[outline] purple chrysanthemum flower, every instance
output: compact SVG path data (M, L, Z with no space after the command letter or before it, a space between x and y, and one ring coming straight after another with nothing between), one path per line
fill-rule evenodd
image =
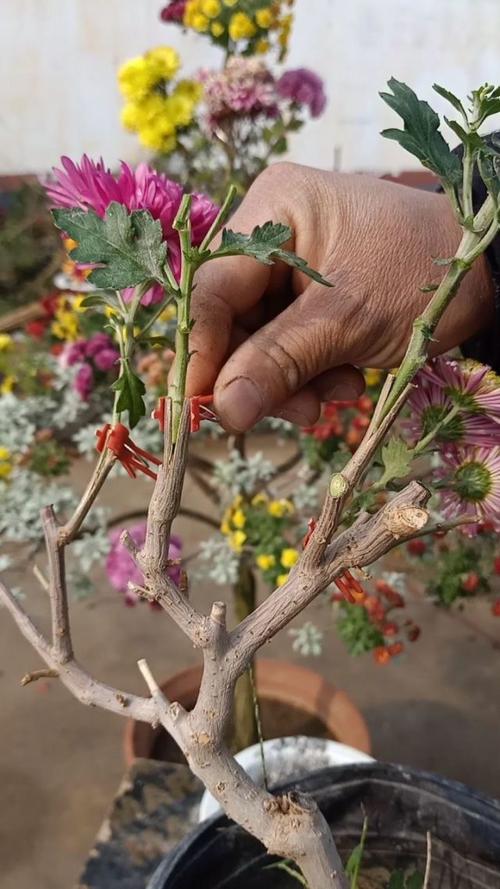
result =
M116 366L120 356L118 350L111 348L104 348L96 353L93 358L94 364L99 371L103 372L107 372L111 370Z
M87 362L81 365L76 374L73 383L73 389L77 392L81 399L87 401L94 387L94 374L92 368Z
M454 404L460 404L466 411L486 414L496 422L500 424L500 378L487 366L470 360L458 361L444 356L440 356L429 363L419 374L419 381L431 383L441 388L450 398Z
M313 118L319 117L325 109L327 101L323 80L314 72L306 68L300 68L286 71L277 82L278 95L300 105L307 106Z
M172 0L160 11L160 17L163 22L171 22L182 23L187 3L187 0Z
M487 523L496 531L500 531L500 447L491 448L471 447L451 448L442 455L443 468L438 471L437 476L447 486L441 491L442 511L447 518L453 518L461 515L465 517L470 516L471 524L466 526L465 532L472 535L478 532L478 521Z
M144 581L142 573L138 568L131 555L120 540L122 529L114 529L109 534L111 546L106 562L106 573L111 584L116 590L124 595L125 603L131 607L141 600L138 596L129 586L141 586ZM143 521L127 529L137 547L143 547L146 537L146 522ZM169 557L173 562L180 559L182 551L182 540L178 537L172 536L170 540ZM168 574L175 584L179 582L181 570L180 566L175 565L168 568Z
M85 357L93 357L100 351L104 349L108 349L113 347L113 340L109 335L103 332L97 332L90 337L85 343Z
M115 175L105 167L101 158L97 163L84 155L79 165L66 156L61 158L62 169L53 169L54 181L45 183L47 194L53 205L61 207L79 207L85 210L91 209L103 218L110 203L118 202L130 210L147 209L154 218L160 221L168 250L169 261L175 276L179 279L181 266L181 253L179 235L172 226L183 196L183 190L181 186L143 163L134 170L122 161L119 174ZM204 194L193 194L191 215L192 241L195 247L202 242L217 214L219 208ZM149 304L155 300L146 296L143 304Z
M413 445L417 444L441 423L433 441L441 446L447 446L453 444L470 444L491 447L500 443L500 432L496 423L484 415L470 413L464 410L456 412L456 406L443 388L430 380L423 372L416 377L416 387L412 392L408 400L410 418L402 423ZM451 413L451 420L444 422Z

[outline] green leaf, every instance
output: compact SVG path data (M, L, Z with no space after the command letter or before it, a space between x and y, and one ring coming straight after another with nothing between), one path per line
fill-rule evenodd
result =
M405 879L403 871L395 871L391 876L387 889L405 889Z
M477 125L483 123L487 118L500 112L500 87L495 87L489 84L485 84L477 90L473 91L470 98L476 115Z
M383 477L380 481L381 484L386 484L394 478L403 478L409 473L413 459L412 451L402 439L393 436L382 448L381 455L384 467Z
M353 850L346 864L345 868L346 874L350 880L350 889L357 889L359 872L362 864L368 826L368 819L364 818L361 838L359 843Z
M404 130L393 129L383 130L382 135L397 142L404 148L419 159L421 163L441 178L446 183L456 187L462 180L462 168L460 158L453 153L439 130L440 118L427 102L418 99L415 93L405 84L393 78L387 83L392 93L380 93L381 97L404 121Z
M463 105L461 101L455 95L445 88L437 84L433 84L434 91L444 98L457 110L466 118L467 116Z
M211 258L227 256L244 255L252 257L264 264L271 265L276 261L282 261L300 271L318 283L328 286L333 286L321 274L309 267L306 261L292 252L281 249L283 244L287 243L292 237L292 232L289 227L280 223L275 224L270 221L263 225L255 227L250 235L238 233L225 229L222 235L222 242L220 248L212 254Z
M477 161L480 175L490 195L497 201L500 193L500 154L486 147L478 152Z
M406 885L405 889L422 889L424 882L424 876L418 872L414 872L411 876L406 879Z
M483 147L484 143L481 137L475 132L467 132L457 121L451 120L445 117L445 122L455 133L462 142L466 145L475 153Z
M132 371L128 362L123 359L122 364L121 374L117 381L113 384L112 388L120 393L116 406L118 412L128 411L130 429L133 429L146 412L144 397L146 391L143 381Z
M85 296L80 305L84 308L89 308L105 306L111 307L115 310L119 310L119 304L117 298L112 293L100 292L98 293L93 293L87 296Z
M148 211L142 210L129 213L123 205L112 201L107 210L103 220L92 209L87 212L80 209L57 209L52 211L55 224L79 244L70 254L76 262L103 265L91 272L89 280L98 287L105 289L120 290L150 281L165 283L164 267L168 247L164 241L160 222L153 219Z

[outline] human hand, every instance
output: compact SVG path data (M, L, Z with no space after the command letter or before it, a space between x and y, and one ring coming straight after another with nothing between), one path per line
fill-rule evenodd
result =
M281 264L269 267L243 256L214 260L199 270L192 308L196 322L190 338L192 353L188 379L188 396L214 391L215 407L224 427L243 433L266 415L279 416L301 425L311 425L318 417L322 400L349 400L362 394L364 383L359 367L392 368L400 363L410 337L412 324L431 296L420 287L440 281L444 270L431 259L453 255L460 239L460 228L444 195L412 189L368 176L337 174L286 163L270 167L257 179L231 221L232 230L247 232L269 220L289 224L294 235L289 247L332 282L332 289L312 282L302 274ZM483 256L468 274L459 293L439 325L432 351L434 355L456 346L488 324L493 312L493 285Z

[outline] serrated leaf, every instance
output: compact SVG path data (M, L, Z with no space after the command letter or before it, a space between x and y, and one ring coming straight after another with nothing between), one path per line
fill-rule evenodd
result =
M393 479L398 478L403 478L409 473L413 459L413 455L411 450L401 438L393 437L382 447L381 454L384 470L383 476L381 482L387 483Z
M468 132L456 121L445 118L446 123L464 144L468 146L473 152L477 153L478 150L482 148L484 144L482 138L475 132Z
M167 248L164 241L160 222L153 219L148 211L142 210L129 213L123 205L112 201L102 219L93 210L85 211L77 208L69 209L57 209L52 211L55 224L77 242L77 246L71 253L71 257L77 262L102 266L93 270L89 278L92 283L103 289L120 290L150 281L165 283L163 268L166 260Z
M393 129L383 130L382 135L397 142L404 148L419 159L421 163L437 175L445 182L456 187L462 180L462 168L460 158L453 153L439 130L440 120L437 114L426 101L419 100L415 93L405 84L392 78L387 84L393 93L380 93L381 97L404 121L404 130Z
M122 361L121 375L112 386L113 390L119 392L119 397L116 406L118 412L122 412L127 411L129 416L129 426L132 430L145 414L146 410L144 399L145 391L145 386L143 382L131 369L128 361Z
M222 235L222 242L220 248L212 254L212 257L243 255L252 257L264 264L271 265L276 261L282 261L304 273L313 280L326 286L333 286L320 273L310 268L306 261L292 252L281 249L284 244L292 238L292 232L289 227L280 223L275 224L270 221L263 225L255 227L250 235L238 233L225 229Z
M463 105L461 101L450 91L443 87L437 84L433 84L433 88L440 96L444 98L457 110L466 118L466 113Z
M500 155L486 147L478 152L477 161L479 172L482 180L490 194L497 202L500 191Z

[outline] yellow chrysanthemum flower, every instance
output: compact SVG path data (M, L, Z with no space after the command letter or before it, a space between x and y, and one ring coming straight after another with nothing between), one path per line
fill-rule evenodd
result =
M221 524L220 529L222 533L226 536L229 536L232 532L232 530L228 520L226 518Z
M284 585L288 580L289 579L289 575L288 573L284 573L284 574L279 575L276 582L277 582L277 586L280 587Z
M83 303L86 297L86 294L78 294L73 297L72 302L72 306L75 312L82 313L87 310Z
M288 500L281 499L283 500L275 500L270 502L268 506L268 513L272 516L277 518L281 518L287 515L293 514L294 510L293 504Z
M285 568L292 568L297 562L299 558L299 554L297 550L293 548L285 548L281 554L281 565Z
M164 322L168 322L175 319L177 314L176 305L168 305L161 313L158 320Z
M174 48L166 46L160 46L148 51L145 55L147 63L155 69L157 74L158 79L171 80L176 74L180 66L180 56Z
M260 39L255 46L255 52L258 54L265 54L269 51L270 47L270 42L265 39Z
M262 554L256 557L256 562L258 566L261 570L266 571L270 569L275 565L276 561L275 556L271 554Z
M137 101L146 97L160 79L155 66L148 63L145 57L141 56L129 60L122 65L118 72L118 82L120 90L126 99Z
M258 493L260 494L255 495L251 501L252 506L259 506L268 504L269 499L267 495L263 493Z
M12 471L12 463L11 454L9 450L4 447L0 447L0 478L4 479L9 477Z
M8 334L4 333L0 333L0 351L8 351L12 349L13 344L12 337Z
M221 5L220 0L202 0L201 5L201 12L210 19L216 18L220 14L221 10Z
M64 341L73 342L77 340L79 335L79 327L76 315L75 313L62 307L55 312L55 320L52 322L51 329L52 334L57 338Z
M175 131L172 127L169 121L147 126L141 128L138 134L140 143L145 147L155 151L160 151L164 153L169 153L175 149L177 142L175 135Z
M252 37L256 34L257 29L255 24L247 14L243 12L236 12L231 18L229 25L229 36L235 42L242 39L248 39Z
M382 376L382 371L377 369L369 368L364 371L364 374L366 385L370 387L378 385L380 383Z
M230 535L229 541L231 548L237 552L241 552L245 543L247 539L247 535L243 531L239 530Z
M256 11L255 16L256 22L259 27L266 30L270 28L273 22L274 18L271 9L267 6Z
M0 394L10 394L13 390L17 381L15 376L11 374L5 376L0 386Z
M237 509L232 516L232 522L235 527L240 530L244 528L246 524L246 515L242 509Z
M225 32L225 28L222 22L215 21L211 23L210 29L213 36L217 38L222 36Z

